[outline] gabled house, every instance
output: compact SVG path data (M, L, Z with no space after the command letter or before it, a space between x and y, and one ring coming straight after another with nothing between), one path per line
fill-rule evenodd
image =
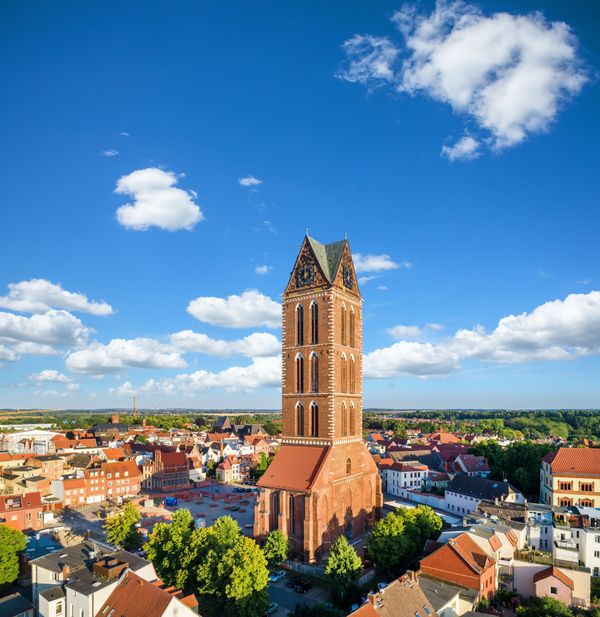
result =
M468 514L476 510L481 501L500 501L508 503L525 504L526 500L522 493L507 482L496 481L465 474L456 474L448 484L445 490L445 509L451 513L462 514Z
M496 561L485 552L466 532L454 538L450 538L449 542L421 560L421 571L430 576L479 591L480 597L491 597L496 589Z
M484 478L488 478L491 472L486 458L482 456L477 456L469 454L461 454L456 457L454 464L456 473L464 473L470 476L478 476Z

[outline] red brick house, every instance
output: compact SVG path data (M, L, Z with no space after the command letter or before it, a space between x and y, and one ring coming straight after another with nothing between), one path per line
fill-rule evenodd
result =
M31 530L39 530L44 527L43 514L43 508L41 496L40 492L32 492L19 495L0 496L0 524L4 524L9 527L22 531Z
M164 451L158 449L154 451L154 457L152 461L145 461L142 472L143 474L142 483L145 488L163 491L169 491L186 490L190 487L189 470L189 466L185 453L176 451Z
M490 597L494 594L496 587L496 561L485 553L483 549L466 533L462 533L432 553L421 560L421 571L425 574L452 583L479 591L481 597Z

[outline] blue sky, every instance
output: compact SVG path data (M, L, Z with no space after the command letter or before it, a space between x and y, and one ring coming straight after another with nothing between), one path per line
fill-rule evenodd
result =
M4 2L0 14L0 62L3 79L0 204L0 405L29 407L128 406L136 393L141 407L278 407L277 304L307 226L315 238L326 243L348 236L364 278L365 407L598 407L600 403L600 309L598 64L600 11L593 3L536 2L432 3L290 3L104 2Z

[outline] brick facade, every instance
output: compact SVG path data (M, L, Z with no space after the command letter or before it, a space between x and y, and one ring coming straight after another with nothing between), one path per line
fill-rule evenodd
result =
M346 241L324 246L306 236L282 301L282 447L258 485L262 487L255 513L255 536L260 537L277 528L287 533L294 551L309 562L324 558L334 538L343 533L350 537L360 535L379 513L382 503L381 485L376 466L362 439L362 300L359 292L349 247Z

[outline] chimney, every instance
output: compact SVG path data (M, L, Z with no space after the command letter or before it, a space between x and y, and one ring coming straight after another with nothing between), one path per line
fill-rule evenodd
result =
M413 570L407 570L406 574L411 582L417 582L417 575L415 571Z
M142 426L145 428L147 425L147 419L145 418L143 418L142 422Z
M377 595L379 595L375 592L369 592L367 596L367 600L371 605L376 606L377 600Z
M64 565L62 569L62 572L63 580L67 580L70 574L70 568L68 565Z

